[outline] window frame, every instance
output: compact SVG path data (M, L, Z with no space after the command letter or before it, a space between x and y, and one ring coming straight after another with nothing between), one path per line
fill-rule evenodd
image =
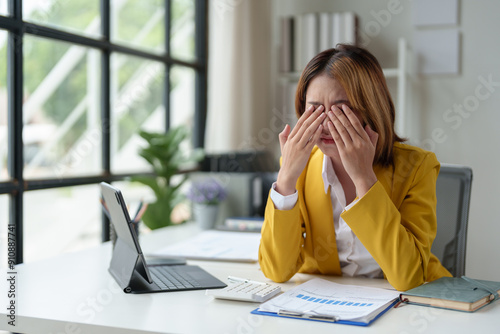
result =
M16 250L15 263L23 263L23 224L24 192L28 191L93 184L123 180L133 174L113 174L111 170L110 137L110 130L108 126L101 126L102 141L101 145L102 163L100 174L78 177L26 179L23 174L24 165L22 132L23 128L23 36L27 34L96 49L101 51L101 121L103 125L110 124L111 113L110 80L110 59L113 52L134 56L163 63L165 67L165 81L163 91L163 97L165 109L165 130L170 128L170 69L172 65L190 68L195 71L194 106L194 124L192 142L194 147L204 148L204 140L207 104L207 80L208 0L193 0L195 4L195 61L185 61L170 57L170 32L172 0L165 0L165 52L160 54L111 42L110 19L111 15L110 0L100 0L101 28L101 38L94 38L46 26L24 21L22 16L23 0L8 0L9 16L0 16L0 29L8 31L7 62L8 111L8 168L10 180L0 183L0 194L10 194L8 226L15 226ZM103 213L101 238L103 242L109 240L109 221Z

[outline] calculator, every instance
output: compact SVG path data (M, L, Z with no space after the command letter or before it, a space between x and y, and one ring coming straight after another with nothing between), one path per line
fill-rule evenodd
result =
M222 289L214 289L206 290L206 295L210 295L218 299L225 299L242 301L253 302L263 302L275 296L281 292L281 287L276 285L271 285L266 283L254 282L239 282L235 283L231 283L226 287Z

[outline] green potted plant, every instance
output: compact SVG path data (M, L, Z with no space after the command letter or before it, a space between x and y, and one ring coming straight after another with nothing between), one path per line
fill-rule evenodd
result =
M180 143L188 137L188 129L184 126L179 126L171 129L165 133L158 133L141 131L140 136L145 139L148 145L140 150L139 154L151 165L155 175L151 176L136 176L132 177L132 181L139 182L151 188L155 194L156 200L154 203L150 203L142 218L144 224L152 230L167 226L172 225L171 215L174 208L185 199L184 195L181 193L180 188L187 179L187 174L183 175L180 181L173 184L172 177L178 173L186 164L199 162L204 156L202 149L196 149L189 153L187 153L180 149Z

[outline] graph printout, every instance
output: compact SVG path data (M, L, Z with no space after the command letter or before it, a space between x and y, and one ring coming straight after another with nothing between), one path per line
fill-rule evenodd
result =
M292 289L260 305L259 311L278 313L280 311L299 312L297 313L316 315L318 314L338 317L342 320L350 320L355 321L368 322L383 310L399 296L399 291L376 288L359 286L338 284L321 279L315 278Z

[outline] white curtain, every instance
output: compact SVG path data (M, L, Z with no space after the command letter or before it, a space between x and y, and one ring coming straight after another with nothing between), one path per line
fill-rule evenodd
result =
M233 151L244 151L264 148L263 143L259 141L260 130L266 128L272 110L271 105L271 0L211 0L209 10L208 104L207 126L205 141L205 148L208 153L219 153Z

